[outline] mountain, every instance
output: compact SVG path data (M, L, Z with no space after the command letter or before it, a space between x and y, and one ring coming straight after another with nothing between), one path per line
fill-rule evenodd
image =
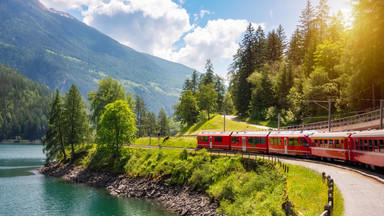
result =
M0 63L5 65L46 86L53 90L58 87L62 93L68 90L71 84L75 83L85 97L87 92L97 89L98 82L102 77L110 76L122 82L128 93L137 93L144 99L148 109L158 112L163 105L169 115L172 111L172 107L178 100L178 96L184 81L194 70L180 64L172 62L146 54L138 52L133 49L121 44L102 33L78 20L68 14L45 8L38 0L0 0Z
M52 95L52 91L45 86L33 81L18 73L0 64L0 96L1 100L0 107L0 141L6 139L14 139L17 135L24 139L32 140L39 139L44 135L47 128L47 122L50 102Z

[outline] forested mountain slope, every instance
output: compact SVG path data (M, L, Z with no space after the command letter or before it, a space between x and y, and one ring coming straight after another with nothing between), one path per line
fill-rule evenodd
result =
M51 99L52 93L48 88L31 80L20 74L0 64L0 100L1 98L0 107L0 141L4 139L14 139L17 135L24 139L33 140L41 138L44 135L47 128L47 123L49 108L49 104Z
M18 71L28 77L53 89L58 87L62 93L67 90L73 82L77 85L84 96L88 92L97 88L97 81L106 76L110 76L122 82L129 93L138 93L148 105L148 109L158 112L162 105L168 113L172 112L172 107L176 102L183 82L187 76L191 74L193 70L183 65L171 62L139 52L121 44L91 27L64 13L45 8L38 0L0 0L0 63Z

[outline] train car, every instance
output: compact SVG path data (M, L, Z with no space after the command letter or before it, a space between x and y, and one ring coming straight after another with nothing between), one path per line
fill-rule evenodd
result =
M230 142L230 136L233 132L202 132L198 134L197 139L197 147L200 148L219 149L231 149Z
M309 136L310 141L311 145L310 150L311 156L319 157L322 158L333 159L350 160L349 142L348 142L352 133L350 132L324 132L322 133L315 133Z
M357 132L351 135L351 161L371 165L372 168L379 167L384 167L384 130L375 130L371 131L367 131Z
M314 131L307 131L303 132L295 131L274 131L269 134L268 139L268 149L269 153L285 154L294 155L310 155L309 142L308 136L314 133Z
M264 152L268 152L268 136L270 132L263 132L259 131L257 132L233 132L231 136L230 143L231 141L231 149L236 150L247 151Z

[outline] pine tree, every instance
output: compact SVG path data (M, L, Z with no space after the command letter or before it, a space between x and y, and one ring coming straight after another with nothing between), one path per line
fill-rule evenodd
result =
M64 134L65 134L66 143L71 146L72 161L75 155L75 150L74 146L79 144L83 141L88 129L88 119L86 115L86 107L83 101L79 90L75 84L72 84L71 88L70 88L69 92L66 92L64 100L65 101L64 105L64 109L63 116L65 120Z
M191 89L193 94L196 94L194 93L198 90L199 84L199 77L196 71L197 70L194 70L191 76L191 82L190 80L191 85Z
M136 93L135 108L136 122L136 126L138 129L138 134L137 132L138 137L139 137L143 136L148 127L148 125L145 125L146 118L146 114L147 110L146 109L144 100L137 94Z
M159 110L158 118L159 132L161 136L168 136L170 134L170 130L169 121L167 117L167 115L163 107L162 107L160 111Z
M201 77L201 83L199 84L203 85L206 85L211 83L215 83L214 82L215 75L214 75L212 63L210 59L208 59L206 60L205 71L206 71L204 75L203 73Z
M296 29L292 36L290 41L289 46L287 53L287 57L289 62L292 66L296 66L301 65L304 57L304 53L302 51L302 36L298 27Z
M49 128L46 134L44 141L45 148L44 146L44 152L46 152L46 161L47 163L55 159L61 153L65 162L67 158L65 151L64 132L63 106L59 92L59 91L56 87L56 93L53 101L50 106L51 108L49 114L49 119L48 124Z
M214 81L214 89L218 94L216 104L217 102L217 112L221 112L223 109L223 103L225 92L225 88L223 79L220 76L216 75Z

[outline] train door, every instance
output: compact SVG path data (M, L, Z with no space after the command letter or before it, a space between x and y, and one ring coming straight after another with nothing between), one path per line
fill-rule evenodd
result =
M242 137L242 151L246 151L246 137Z
M210 145L211 150L212 148L212 136L210 136L209 139Z
M287 149L288 143L288 139L286 138L284 138L284 153L287 154L288 154Z

